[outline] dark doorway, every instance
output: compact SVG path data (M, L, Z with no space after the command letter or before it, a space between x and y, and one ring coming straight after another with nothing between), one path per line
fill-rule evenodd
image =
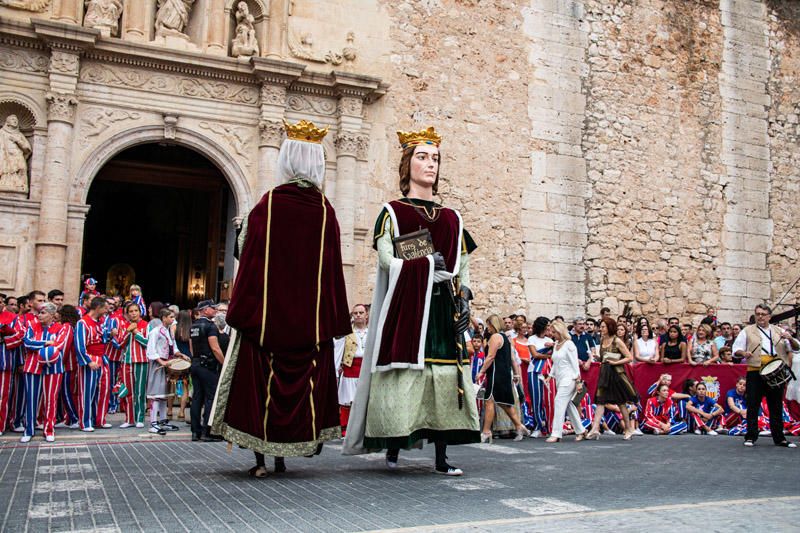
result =
M131 282L141 285L146 300L174 303L182 307L192 305L203 298L219 298L221 282L225 279L225 238L231 216L229 209L231 191L223 175L215 165L203 156L189 149L173 145L147 144L125 150L103 167L92 184L88 196L89 211L85 224L82 273L98 279L98 290L111 294L126 293Z

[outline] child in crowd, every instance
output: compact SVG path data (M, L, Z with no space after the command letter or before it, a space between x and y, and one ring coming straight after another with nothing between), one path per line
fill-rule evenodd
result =
M676 419L678 412L671 397L671 391L667 384L662 384L657 389L656 396L648 399L645 407L642 428L644 432L656 435L675 435L686 432L687 428L687 422Z
M746 381L745 377L740 377L737 381L735 387L727 392L724 413L721 422L721 427L727 430L729 436L737 436L746 434L746 430L747 426L746 419L747 410L745 394L746 390ZM731 348L728 348L729 353Z
M723 409L711 398L707 396L707 389L704 383L700 382L696 384L695 393L689 400L686 408L690 415L690 424L694 429L694 434L699 434L704 433L710 435L715 435L719 434L714 430L720 425L720 420Z
M89 302L95 297L100 296L100 293L96 290L97 282L94 278L88 277L84 282L84 289L81 293L79 299L79 305L84 308L84 302Z

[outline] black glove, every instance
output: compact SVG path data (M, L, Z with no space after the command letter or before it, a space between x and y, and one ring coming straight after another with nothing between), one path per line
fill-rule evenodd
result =
M434 266L434 270L439 271L446 270L446 266L444 258L440 252L436 252L433 254Z
M456 301L457 312L459 313L459 317L455 324L456 333L463 334L469 328L470 322L470 309L469 302L472 298L471 290L464 285L461 289L460 295Z

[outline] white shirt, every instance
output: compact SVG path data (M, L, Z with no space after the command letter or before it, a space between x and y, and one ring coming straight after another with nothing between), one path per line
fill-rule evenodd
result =
M573 381L580 376L579 364L577 348L571 340L566 340L560 348L554 347L552 358L552 368L551 372L556 381L557 386Z
M777 356L777 347L780 342L789 342L778 336L776 336L769 326L764 329L758 328L761 336L761 346L764 354L774 355ZM734 355L739 351L747 352L747 338L746 331L743 329L736 338L732 348L732 352ZM766 332L772 335L772 339L765 333ZM759 357L763 354L757 354L756 357Z
M554 342L553 340L547 337L539 337L535 335L531 335L528 339L528 346L534 346L534 349L538 351L545 348L545 344Z
M645 341L645 340L641 338L637 338L636 341L638 348L639 356L644 359L653 359L657 352L657 343L655 339L651 338Z

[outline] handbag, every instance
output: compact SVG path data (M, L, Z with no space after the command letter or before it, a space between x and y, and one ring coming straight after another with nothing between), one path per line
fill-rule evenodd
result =
M579 407L581 403L587 392L585 381L581 380L576 382L575 389L573 393L571 398L571 402L577 407Z

